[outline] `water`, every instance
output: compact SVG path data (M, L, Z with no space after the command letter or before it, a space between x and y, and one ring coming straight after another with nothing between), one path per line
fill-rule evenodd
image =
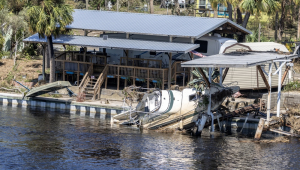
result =
M134 128L124 127L120 128L119 126L110 124L110 119L90 118L63 112L38 109L27 109L18 107L0 106L0 169L113 169L124 169L128 168L137 169L249 169L298 169L300 161L299 157L300 147L300 141L294 137L290 143L259 144L251 142L251 139L244 139L240 140L233 136L226 136L223 134L217 134L211 135L207 132L203 132L203 136L199 138L192 137L188 135L140 131Z

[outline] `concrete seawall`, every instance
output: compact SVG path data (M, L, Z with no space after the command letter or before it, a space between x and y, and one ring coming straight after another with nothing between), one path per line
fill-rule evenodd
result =
M292 91L290 92L282 92L281 94L280 107L284 109L286 108L284 107L296 107L300 105L300 92L296 91ZM277 105L277 97L278 93L276 92L272 92L271 95L271 109L276 109ZM266 103L268 94L266 93L267 94L263 94L262 99L265 100Z
M122 112L122 107L118 106L95 104L95 102L89 102L92 103L86 102L75 102L70 100L56 99L52 98L38 97L27 99L22 99L22 95L16 94L0 93L0 105L8 106L33 107L48 108L57 110L61 110L68 111L72 114L78 113L79 114L83 116L88 115L91 117L100 117L104 116L106 117L110 117L119 113Z

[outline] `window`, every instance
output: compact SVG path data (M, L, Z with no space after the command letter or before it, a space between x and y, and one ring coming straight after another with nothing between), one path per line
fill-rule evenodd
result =
M200 47L194 50L200 53L207 53L208 43L209 42L201 40L197 40L196 39L195 44L200 44Z

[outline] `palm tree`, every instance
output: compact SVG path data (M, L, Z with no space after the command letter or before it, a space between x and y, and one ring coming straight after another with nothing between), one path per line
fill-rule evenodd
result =
M53 47L52 36L56 37L55 38L65 31L65 27L73 22L72 14L73 10L70 6L65 4L64 0L43 0L39 6L34 6L30 7L28 11L29 21L28 25L32 33L38 33L40 37L44 38L47 37L47 43L50 59L50 82L55 82L55 63Z
M298 9L299 7L298 12L298 16L297 31L297 39L298 41L300 37L300 0L295 0L295 3L298 7L299 5Z
M218 12L217 7L218 9L218 5L220 2L220 0L209 0L210 3L212 8L214 11L214 18L218 18Z
M246 28L250 15L250 14L254 15L258 18L261 14L261 12L273 13L273 12L278 10L279 8L279 3L275 0L242 0L240 4L241 9L245 12L246 12L243 23L242 24L243 27Z

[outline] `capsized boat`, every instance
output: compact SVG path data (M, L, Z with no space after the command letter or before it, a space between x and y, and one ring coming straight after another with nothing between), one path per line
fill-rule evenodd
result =
M195 126L195 123L199 124L202 116L202 124L208 120L210 120L206 118L214 119L213 111L217 110L226 98L240 90L238 86L225 87L218 84L212 84L211 87L202 91L198 91L194 88L186 88L181 91L177 90L161 90L157 89L145 94L142 99L135 108L127 107L128 109L113 117L113 121L120 124L127 125L136 125L140 127L153 130L158 129L186 129ZM210 113L207 112L209 103L212 106L208 109ZM203 116L204 113L206 115L204 121ZM211 98L211 103L209 102L209 98Z

